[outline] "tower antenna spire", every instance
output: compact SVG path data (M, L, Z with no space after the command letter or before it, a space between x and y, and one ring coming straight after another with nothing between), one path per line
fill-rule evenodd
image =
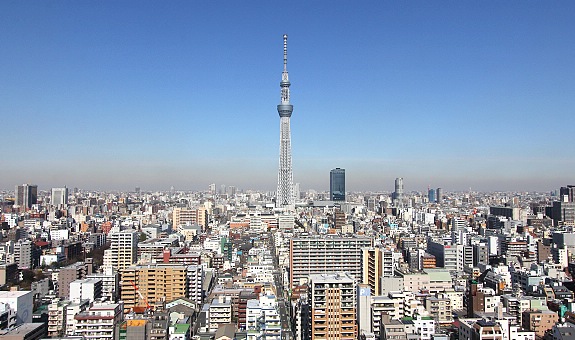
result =
M287 41L288 35L286 34L283 35L284 47L284 67L283 71L286 72L287 72Z

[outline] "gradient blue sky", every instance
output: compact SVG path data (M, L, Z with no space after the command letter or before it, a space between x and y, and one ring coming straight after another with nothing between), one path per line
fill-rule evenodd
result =
M289 71L294 112L291 120L294 178L305 189L328 190L330 168L346 168L348 191L392 190L394 177L404 177L405 190L424 190L429 185L451 190L552 190L572 182L575 165L575 1L164 1L0 1L0 117L3 143L0 188L12 189L17 183L37 183L40 190L63 185L88 189L153 190L169 188L199 190L213 183L243 188L276 190L279 146L279 119L276 108L280 98L279 84L282 67L282 34L289 34Z

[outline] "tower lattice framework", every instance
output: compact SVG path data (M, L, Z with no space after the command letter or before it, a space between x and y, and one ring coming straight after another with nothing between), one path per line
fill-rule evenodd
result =
M290 120L293 110L293 105L290 104L290 93L289 89L290 85L287 68L287 35L284 35L284 66L282 74L282 79L280 83L281 91L281 102L277 107L280 118L280 155L279 162L278 183L276 199L276 207L291 210L295 208L295 201L293 185L292 154L291 156L291 141Z

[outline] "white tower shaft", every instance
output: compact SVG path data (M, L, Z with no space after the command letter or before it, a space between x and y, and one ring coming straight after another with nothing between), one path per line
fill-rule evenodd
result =
M293 185L293 173L292 166L291 143L290 118L293 111L293 107L290 103L290 93L289 89L290 85L287 67L287 35L284 35L284 66L282 74L282 79L280 83L281 91L281 102L277 107L280 118L280 153L278 179L278 185L276 199L276 207L292 211L295 207L295 201Z

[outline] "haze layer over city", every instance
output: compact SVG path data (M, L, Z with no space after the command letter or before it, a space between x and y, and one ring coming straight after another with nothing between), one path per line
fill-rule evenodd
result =
M26 2L4 1L0 3L0 109L5 143L0 188L12 190L17 183L36 183L41 188L68 186L92 190L170 190L203 190L213 183L232 185L242 189L275 190L277 183L279 90L282 34L289 34L291 101L294 107L291 125L293 180L303 189L328 190L328 171L336 167L346 168L347 191L392 191L395 177L405 178L405 190L425 191L428 186L454 191L552 191L571 181L570 170L574 164L573 134L564 128L574 125L574 38L573 2L388 2L336 3L324 1L268 2L174 2L131 1L109 2Z

